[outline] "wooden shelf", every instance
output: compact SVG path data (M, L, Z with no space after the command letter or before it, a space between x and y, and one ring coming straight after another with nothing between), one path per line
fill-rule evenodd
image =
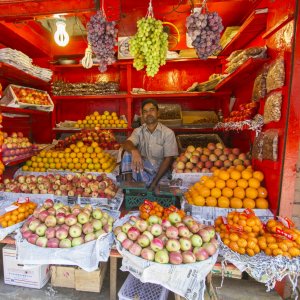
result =
M76 129L78 128L67 128L69 129L63 128L53 128L53 131L60 133L74 133L81 132L81 130L89 130L88 128L80 129L81 128ZM100 128L100 130L104 130L121 131L125 131L132 130L129 128ZM94 129L89 129L92 130Z
M217 56L226 56L230 55L233 51L237 50L242 49L254 38L261 32L265 30L267 21L268 9L254 10L241 27L239 31L229 43Z
M245 84L245 80L249 75L258 70L258 69L263 67L264 63L268 61L268 59L259 59L249 58L245 63L238 68L232 73L227 77L220 82L215 88L216 91L220 91L229 90L233 89L234 87L241 86Z
M38 151L34 151L36 152L31 154L16 160L12 161L8 163L4 163L5 166L8 167L20 164L21 163L25 162L33 156L38 153Z
M24 85L25 86L38 88L45 89L49 88L49 83L39 78L29 74L11 65L1 62L0 65L0 76L4 78L7 81L14 84Z
M155 92L151 93L151 92L143 94L137 94L131 93L132 98L176 98L189 97L187 98L194 97L201 97L205 98L223 96L228 94L224 92L217 92L219 93L213 92L184 92L186 91L175 92L169 91L171 92L164 92L158 93L160 92Z
M3 113L19 114L22 115L46 115L50 113L52 113L51 112L35 110L31 109L18 108L5 106L0 106L0 112Z
M52 98L53 99L57 101L63 101L67 100L71 101L88 100L107 99L124 99L130 96L125 92L124 93L114 94L95 95L80 95L76 96L72 95L57 96L53 95Z

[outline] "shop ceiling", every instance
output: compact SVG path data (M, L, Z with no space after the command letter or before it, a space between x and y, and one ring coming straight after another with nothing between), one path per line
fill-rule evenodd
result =
M55 57L78 56L82 55L87 45L86 25L90 18L99 8L104 10L108 20L112 20L117 21L119 30L118 36L130 36L135 34L136 30L136 21L146 15L149 2L149 0L89 0L82 1L74 0L63 1L59 0L38 0L34 1L26 0L17 0L7 1L0 1L0 43L5 46L18 49L28 54L32 57L47 57L51 58ZM185 19L190 13L193 7L200 7L203 0L152 0L152 3L155 17L163 21L173 23L178 29L182 38L181 43L177 45L178 50L186 48L185 43ZM217 11L222 18L224 27L241 25L254 8L260 4L261 0L208 0L207 3L209 11ZM58 47L54 42L53 37L55 30L55 16L65 16L67 25L66 29L70 36L70 43L65 47Z

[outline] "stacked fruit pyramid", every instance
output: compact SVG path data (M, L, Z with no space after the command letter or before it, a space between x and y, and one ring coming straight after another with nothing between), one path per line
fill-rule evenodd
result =
M23 171L40 172L44 172L51 169L72 171L73 172L101 172L110 173L116 168L116 158L103 150L97 142L92 142L90 146L86 146L82 141L78 141L76 144L72 144L62 151L49 150L42 151L37 155L28 160L22 168Z
M248 209L243 212L231 212L225 217L218 217L215 221L215 227L221 238L223 243L232 250L242 255L246 254L249 256L253 256L262 251L269 256L276 256L281 255L290 258L296 257L300 255L300 231L295 228L291 222L283 222L272 219L267 222L266 226L264 226L258 217L254 213L252 210Z
M268 203L267 199L268 193L265 187L261 186L264 176L261 171L253 171L252 166L245 167L241 165L237 166L233 166L226 170L221 170L219 169L214 171L213 176L205 176L201 177L200 181L196 183L185 193L185 197L188 203L197 206L208 206L226 208L247 208L254 209L252 208L268 209Z
M96 111L91 114L87 116L82 120L78 120L75 124L75 128L88 128L93 129L93 128L97 129L104 128L127 128L128 124L124 120L119 118L116 112L109 113L111 112L108 111L104 111L102 115L97 111Z

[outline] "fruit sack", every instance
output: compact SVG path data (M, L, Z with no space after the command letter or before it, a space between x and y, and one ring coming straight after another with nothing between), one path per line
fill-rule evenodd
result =
M46 91L26 87L10 84L4 91L3 96L0 102L0 104L5 106L12 107L23 108L27 108L45 111L51 112L54 108L54 105L49 95Z
M198 206L189 204L186 199L182 196L181 203L181 209L188 213L194 217L199 221L205 224L213 224L215 219L219 216L221 216L226 217L230 211L244 212L244 208L240 209L228 208L213 207L205 206ZM268 209L252 209L254 212L256 216L257 216L264 222L274 217L273 213Z
M181 295L187 299L204 299L205 285L205 279L207 275L212 269L218 257L218 250L209 258L199 262L178 265L155 263L157 262L148 261L132 254L128 251L124 249L119 241L116 241L116 245L117 249L122 256L123 257L121 271L128 271L137 278L143 282L149 282L161 285L177 294ZM113 227L121 226L130 220L131 216L138 216L138 214L130 214L116 221Z
M15 224L4 228L1 225L0 228L0 240L2 240L8 235L12 233L16 230L21 227L24 222L25 221L21 221L21 222ZM13 198L9 199L5 199L0 201L0 216L4 214L8 211L12 211L11 210L13 207L11 207L13 204L18 198ZM20 202L24 200L26 198L20 198ZM32 201L32 199L29 200ZM37 203L36 200L35 202ZM8 208L9 210L7 210Z
M286 276L288 276L292 284L293 292L296 292L296 288L298 283L298 278L300 275L300 257L296 257L291 259L281 256L268 256L262 252L251 257L247 255L242 255L238 253L233 251L228 247L219 239L220 243L220 256L223 256L222 267L225 263L229 262L233 264L242 272L246 271L250 275L257 281L265 284L267 288L267 292L271 291L274 288L277 281L281 281Z
M35 210L32 217L26 221L15 237L18 256L18 262L22 264L47 264L70 265L76 265L89 272L97 270L99 262L104 262L108 260L113 241L112 226L113 217L109 216L103 217L107 213L98 209L93 210L91 206L82 208L78 205L73 206L72 209L60 203L54 203L51 199L44 201L44 204ZM104 224L104 218L108 219L112 219L112 222ZM98 228L100 223L102 229Z

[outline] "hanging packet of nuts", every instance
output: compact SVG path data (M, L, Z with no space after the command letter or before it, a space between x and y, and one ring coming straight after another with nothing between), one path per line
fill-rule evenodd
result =
M253 158L257 159L261 161L263 157L262 155L263 149L263 144L264 134L265 133L261 132L256 137L253 144L252 153L252 158Z
M245 50L241 49L239 50L233 51L230 55L230 56L225 60L230 61L232 60L244 51Z
M252 96L252 101L253 101L257 102L258 101L266 96L266 74L267 76L266 70L263 70L256 78L254 82Z
M271 94L267 99L264 108L264 123L267 124L272 121L277 122L280 120L281 116L282 95L282 93L281 92Z
M278 134L279 136L278 131L277 129L269 129L264 132L263 142L262 155L262 159L277 161L278 157L278 139L279 141Z
M280 88L284 86L285 80L285 70L284 59L285 58L281 57L271 63L268 70L266 80L267 93L278 88Z

